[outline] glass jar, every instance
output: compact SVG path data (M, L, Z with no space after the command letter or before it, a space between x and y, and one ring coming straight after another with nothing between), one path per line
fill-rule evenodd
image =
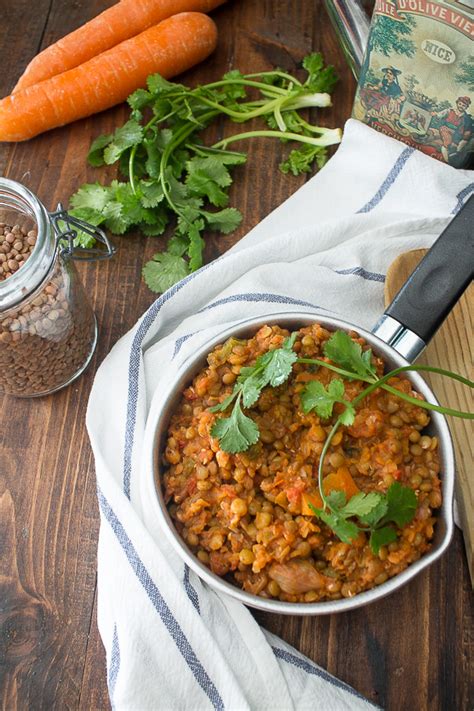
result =
M49 213L35 195L19 183L0 177L0 266L2 270L0 277L0 392L20 397L31 397L49 394L69 384L82 373L90 361L95 349L97 338L97 326L95 316L86 296L72 258L86 259L107 257L113 255L113 249L102 231L70 215L59 206L55 213ZM74 248L74 242L79 229L105 245L105 249L84 250Z

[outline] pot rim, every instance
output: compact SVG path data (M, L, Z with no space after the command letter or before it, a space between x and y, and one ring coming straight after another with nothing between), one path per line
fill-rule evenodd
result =
M395 367L410 365L400 354L374 334L354 324L315 312L287 311L266 314L242 320L226 328L210 338L182 363L161 397L154 399L148 416L143 446L142 461L143 466L140 481L140 495L156 516L160 527L171 545L181 558L195 573L215 590L230 596L251 607L278 614L297 615L324 615L352 610L383 598L401 587L434 562L445 552L451 540L454 526L453 517L454 483L454 452L451 437L445 417L439 413L432 411L430 427L435 430L439 439L442 469L442 487L443 499L435 528L435 535L432 549L401 572L375 588L359 593L352 598L310 603L295 603L263 598L244 591L211 572L188 548L177 532L167 510L159 483L160 461L159 451L161 438L167 430L169 417L183 388L203 366L207 354L217 345L233 335L247 336L265 324L297 328L314 323L319 323L330 330L341 329L355 331L366 340L385 361L391 360ZM423 396L435 404L440 404L422 377L416 371L405 374Z

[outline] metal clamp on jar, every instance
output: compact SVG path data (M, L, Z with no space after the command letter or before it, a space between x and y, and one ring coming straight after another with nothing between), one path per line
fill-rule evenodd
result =
M116 252L103 231L70 215L59 204L57 212L49 213L35 195L19 183L1 177L0 182L0 391L19 397L42 396L53 392L69 384L83 372L92 358L97 340L97 322L77 273L73 259L85 260L109 258ZM100 244L100 248L84 249L75 247L78 230L86 234Z

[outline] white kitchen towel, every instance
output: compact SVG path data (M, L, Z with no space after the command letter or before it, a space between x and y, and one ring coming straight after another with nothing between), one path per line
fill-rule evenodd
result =
M370 329L383 310L383 284L388 265L399 254L412 248L429 247L474 190L474 173L456 170L351 120L346 125L343 142L329 164L222 257L181 281L156 300L135 326L114 347L97 372L89 403L87 425L95 457L101 521L98 556L98 625L107 652L108 684L113 707L135 711L215 709L233 711L366 709L374 706L353 690L282 641L260 627L243 604L214 592L185 566L167 542L141 492L143 444L149 409L182 363L206 339L243 318L290 310L331 314Z

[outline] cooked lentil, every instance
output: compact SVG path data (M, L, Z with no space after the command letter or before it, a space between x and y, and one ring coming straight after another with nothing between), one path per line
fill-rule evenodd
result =
M350 597L387 581L430 549L435 521L434 510L442 505L437 438L420 434L430 421L426 411L380 389L362 401L353 425L341 429L333 440L324 464L325 477L341 466L347 467L359 491L385 493L394 480L415 490L418 502L415 518L400 530L397 541L380 549L378 556L373 553L363 531L352 544L343 543L320 519L302 513L305 497L318 496L317 472L322 448L334 420L323 421L313 412L306 414L301 410L299 393L308 380L318 380L326 385L335 375L325 368L313 369L295 363L291 377L281 387L264 389L256 405L245 412L257 422L262 438L246 452L229 455L209 433L216 416L208 410L231 393L233 380L228 375L237 375L242 366L252 365L260 354L282 345L289 332L276 326L264 326L249 340L231 339L208 354L208 366L198 374L184 393L170 421L164 460L166 468L163 483L166 501L178 532L201 561L216 574L255 595L293 602L313 602ZM323 358L323 345L332 334L316 323L300 330L294 348L302 357ZM418 398L407 378L395 377L390 380L391 386ZM353 399L366 385L359 381L344 381L346 398ZM383 372L383 360L374 358L378 374ZM351 337L365 347L365 341L352 332Z

